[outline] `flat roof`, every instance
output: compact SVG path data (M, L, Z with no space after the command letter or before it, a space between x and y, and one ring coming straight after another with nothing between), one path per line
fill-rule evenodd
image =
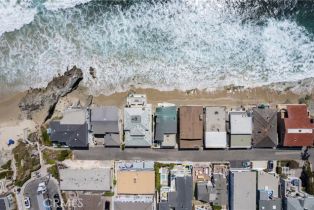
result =
M155 192L155 172L153 171L118 171L117 174L117 192L118 194L143 195L147 195L154 194Z
M121 196L117 195L119 196L115 196L113 200L114 204L114 209L117 210L126 210L124 209L133 210L152 210L153 208L154 196L152 195L141 195L143 196L135 195L127 195Z
M80 125L85 123L86 121L86 110L84 109L68 109L63 112L63 117L60 121L60 124L72 124L72 125L76 124Z
M74 210L89 210L104 209L104 207L105 201L101 195L92 195L80 194L79 193L78 198L82 200L81 201L83 207L82 207L78 205L74 207Z
M225 132L205 132L205 147L208 148L226 148L227 146L227 133Z
M118 121L119 119L119 111L117 107L113 106L103 106L99 107L92 107L91 110L91 121L106 121L104 122L111 121Z
M278 192L279 188L279 178L278 174L271 174L263 171L259 171L258 174L258 187L257 185L258 190L272 190L273 192L273 197L278 198L279 196Z
M206 107L205 110L205 131L210 132L225 132L226 130L226 107Z
M256 172L248 171L230 171L230 196L231 194L230 207L232 209L256 209Z
M250 148L252 146L252 142L251 135L231 135L230 140L230 147L233 148Z
M252 134L252 116L249 115L248 112L244 111L231 111L230 113L229 111L230 119L230 125L231 131L230 129L231 134Z
M66 191L110 191L111 189L111 168L104 168L82 169L72 169L66 168L68 169L61 169L59 170L60 176L60 189Z

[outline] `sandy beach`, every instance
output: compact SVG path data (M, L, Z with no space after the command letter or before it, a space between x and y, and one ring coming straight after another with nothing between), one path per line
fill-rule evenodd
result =
M131 92L146 94L149 102L155 106L159 103L164 102L173 103L179 105L201 105L206 106L223 105L229 107L238 107L242 105L255 105L261 103L268 103L274 106L280 103L298 103L298 100L301 96L295 93L288 91L287 92L277 91L267 88L261 87L257 87L259 88L228 90L207 91L201 90L181 91L177 90L171 91L161 91L154 89L133 89L127 92L115 93L111 95L99 95L93 97L93 106L112 105L120 107L123 107L125 103L127 95ZM1 97L0 102L0 127L17 124L15 123L20 120L20 111L18 107L18 103L25 94L25 92L20 92L12 95ZM85 87L81 86L61 99L56 106L56 111L62 112L67 106L79 103L84 106L89 94L88 90Z

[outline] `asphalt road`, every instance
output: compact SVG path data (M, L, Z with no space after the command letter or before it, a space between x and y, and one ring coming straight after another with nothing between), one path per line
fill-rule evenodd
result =
M118 148L113 148L95 147L88 150L78 150L74 151L74 158L80 160L145 160L168 161L214 161L246 160L276 160L297 159L301 159L301 149L259 149L237 150L199 150L180 151L173 149L148 149L140 148L134 149L126 148L123 152ZM310 159L311 163L314 159L314 149L309 149Z
M38 184L48 179L44 178L41 178L39 179L33 180L32 182L28 183L29 184L25 187L24 192L23 191L25 197L29 197L31 202L31 206L30 210L38 210L37 193ZM53 195L58 193L58 187L53 181L49 181L47 185L47 189L49 196L49 198L53 200ZM55 209L54 207L53 209Z

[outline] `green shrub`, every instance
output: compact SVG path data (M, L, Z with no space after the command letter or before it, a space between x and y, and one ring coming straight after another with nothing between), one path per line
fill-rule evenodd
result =
M221 206L213 205L213 210L221 210L223 208Z
M6 171L0 172L0 179L8 178L13 176L13 171L9 170L10 171Z
M7 170L11 169L11 166L12 160L8 160L6 163L1 166L2 169Z
M42 136L41 134L42 138L42 144L46 146L52 146L52 143L49 136L47 132L47 129L43 127L41 129Z
M50 173L52 176L53 177L59 181L60 178L57 164L55 164L47 169L48 173Z
M105 191L104 196L110 197L114 196L114 192L108 191L110 192L106 192Z
M61 150L57 156L57 160L60 161L65 161L63 160L68 159L72 156L72 152L69 150Z

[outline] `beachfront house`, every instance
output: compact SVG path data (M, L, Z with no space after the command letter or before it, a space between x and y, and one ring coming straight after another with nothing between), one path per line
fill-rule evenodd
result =
M276 147L278 143L277 124L277 111L278 110L265 107L263 108L253 108L253 132L252 139L253 147L258 148L274 148Z
M230 148L251 148L252 140L252 116L251 112L247 111L231 111L229 112L230 134Z
M119 147L120 145L119 123L119 111L117 107L111 106L105 106L101 107L95 107L91 108L90 113L90 124L91 124L90 128L95 138L102 139L106 147Z
M226 148L227 146L227 142L226 121L226 107L206 107L205 110L205 148Z
M313 131L314 125L311 119L310 119L306 104L296 104L294 105L278 105L279 111L278 115L279 120L278 121L278 126L279 140L281 145L287 147L294 147L311 146L313 145L314 135Z
M152 109L150 104L147 104L146 95L132 94L127 97L127 104L124 110L124 143L125 147L152 147Z
M179 148L182 149L198 149L202 147L203 143L203 107L201 106L181 106L179 109L179 117L180 135Z
M176 146L177 132L177 108L175 105L171 104L161 104L156 108L155 119L155 143L159 144L161 148L173 148Z
M60 146L64 146L72 148L88 148L88 125L86 119L87 113L85 109L69 109L64 112L62 120L54 120L50 122L49 127L49 132L50 138L53 144Z

